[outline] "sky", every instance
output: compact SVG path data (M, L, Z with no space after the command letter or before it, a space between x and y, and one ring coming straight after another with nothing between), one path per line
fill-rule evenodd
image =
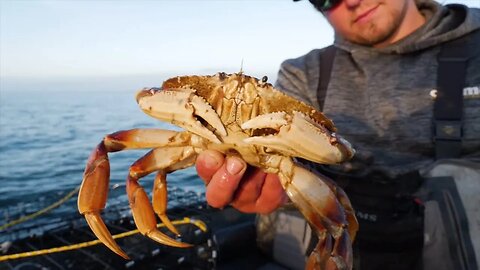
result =
M0 90L12 90L44 84L53 88L67 83L92 82L87 88L82 83L78 87L93 90L126 88L141 81L159 83L170 76L190 74L211 74L221 71L229 73L238 71L242 68L245 73L259 77L266 75L274 79L280 64L285 59L299 56L315 48L323 47L333 42L333 31L325 20L307 1L295 2L288 0L177 0L139 1L49 0L0 0ZM480 8L480 0L439 1L445 3L456 2Z

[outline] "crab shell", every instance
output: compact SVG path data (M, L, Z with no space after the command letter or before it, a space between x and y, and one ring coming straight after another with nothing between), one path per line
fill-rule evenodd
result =
M156 213L169 230L175 234L179 234L166 215L167 203L166 177L168 173L194 165L197 155L207 148L243 158L248 164L262 169L266 172L278 174L282 185L289 197L311 225L319 238L319 242L307 261L307 269L352 269L352 251L351 244L359 227L349 200L344 191L328 178L312 173L293 161L297 157L324 164L338 163L353 157L354 151L348 142L336 134L333 122L311 107L278 91L264 79L260 80L240 73L232 74L219 73L212 76L186 76L171 78L164 82L161 88L147 88L138 92L136 98L141 109L150 116L181 127L186 131L176 131L156 129L135 129L117 132L107 135L93 151L87 163L78 200L79 212L84 215L91 229L100 240L112 250L124 258L129 258L115 242L102 220L99 212L105 207L109 180L109 169L108 153L128 149L153 148L150 152L139 159L129 168L126 189L135 222L141 233L163 244L179 247L191 246L175 240L156 229ZM156 171L151 204L146 193L139 183L139 178Z

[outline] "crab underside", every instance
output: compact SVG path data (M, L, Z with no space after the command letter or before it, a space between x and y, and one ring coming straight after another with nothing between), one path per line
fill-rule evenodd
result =
M147 114L157 119L177 125L186 131L176 131L156 129L134 129L108 134L96 147L88 160L78 200L79 212L84 215L91 229L100 240L113 251L124 258L129 258L115 242L99 214L106 204L110 171L107 153L130 149L149 148L153 149L131 165L127 179L126 189L135 223L141 233L162 244L178 247L190 247L187 243L179 242L157 230L155 213L172 233L179 234L166 215L167 203L167 192L166 177L168 173L194 165L197 155L206 149L213 149L229 155L238 155L251 165L262 169L266 172L278 174L282 185L291 200L306 218L319 238L318 244L307 261L307 269L352 269L352 242L359 227L352 207L345 192L329 179L313 173L293 161L297 157L324 164L336 164L351 158L354 152L349 143L336 134L334 124L321 113L309 106L274 89L265 79L259 80L241 73L233 74L218 73L212 76L187 76L171 78L164 82L161 88L150 88L139 91L136 98L141 109ZM138 179L156 171L151 203Z

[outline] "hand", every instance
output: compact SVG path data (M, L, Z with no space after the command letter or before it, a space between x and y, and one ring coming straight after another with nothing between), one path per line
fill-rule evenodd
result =
M218 208L222 208L229 204L241 211L247 213L255 213L266 214L271 212L287 202L288 198L281 185L277 174L267 174L260 169L247 165L245 161L236 156L231 156L225 157L222 153L211 150L206 150L199 155L196 161L196 167L198 175L206 182L206 198L209 205Z

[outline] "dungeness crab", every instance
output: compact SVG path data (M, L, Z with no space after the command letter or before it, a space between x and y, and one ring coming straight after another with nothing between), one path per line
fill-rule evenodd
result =
M162 88L150 88L139 91L136 96L140 108L150 116L176 125L186 130L181 132L156 129L135 129L117 132L106 136L94 150L88 161L78 199L78 207L96 236L109 248L124 258L129 258L114 241L100 216L100 211L105 207L109 183L109 164L107 153L129 149L154 148L130 166L126 188L134 220L141 233L163 244L178 247L187 247L191 245L175 240L157 230L155 212L171 232L179 234L165 214L167 201L166 174L193 165L198 154L205 149L214 149L229 155L239 155L250 165L261 168L266 172L278 174L282 185L289 197L311 225L319 238L318 244L307 261L307 269L352 269L352 242L359 226L348 198L342 189L326 178L316 175L294 162L293 158L298 157L319 163L332 164L341 162L352 157L354 151L348 142L337 135L333 123L322 114L311 107L276 90L265 79L259 80L241 73L231 74L219 73L212 76L187 76L171 78L164 82ZM153 172L157 172L154 182L152 204L139 182L140 178Z

